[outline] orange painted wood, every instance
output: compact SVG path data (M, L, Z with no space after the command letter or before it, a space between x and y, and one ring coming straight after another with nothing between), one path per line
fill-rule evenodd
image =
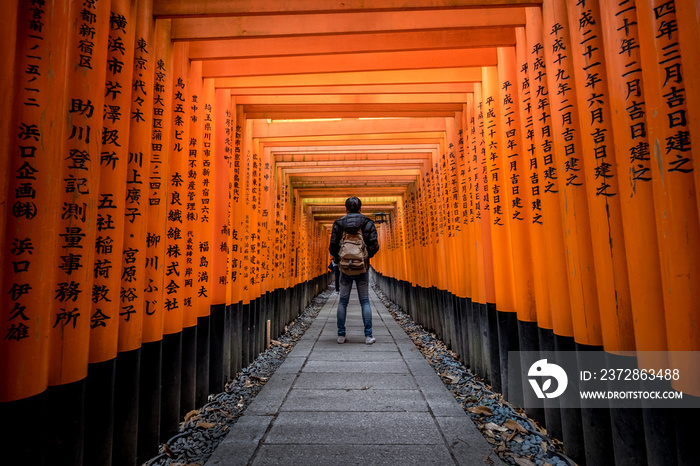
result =
M144 291L146 281L145 264L147 253L147 226L149 182L151 157L151 135L153 120L153 98L155 58L154 27L150 2L138 2L135 19L135 32L134 55L129 113L129 137L126 182L125 208L129 215L124 228L124 248L122 260L121 287L133 300L127 304L127 312L134 311L130 316L128 321L124 318L119 320L118 345L119 351L131 351L140 347L142 342L145 313Z
M87 374L90 329L102 316L90 315L93 281L96 276L110 276L118 273L120 262L113 264L108 261L96 263L94 245L97 234L109 234L122 219L112 214L111 197L101 195L99 188L99 159L103 142L100 137L102 125L101 111L103 107L105 74L107 70L107 45L110 13L108 2L98 1L90 7L92 15L81 15L82 5L72 5L68 12L70 28L65 46L68 50L65 83L57 92L64 92L64 111L56 123L62 126L62 141L58 144L61 150L57 155L61 161L58 202L61 210L54 234L56 247L53 260L54 276L50 286L56 291L76 285L83 292L74 299L66 300L55 299L50 305L49 360L49 385L65 384L83 379ZM86 25L94 29L96 35L87 37L80 29Z
M392 117L407 115L422 116L421 112L427 115L434 114L449 116L459 109L459 103L453 102L429 103L412 103L378 104L368 103L336 103L286 104L255 104L243 105L246 113L261 118L269 118L278 119L273 115L285 113L289 115L299 115L319 113L321 119L326 115L356 115L360 117L364 115L378 115L385 114Z
M506 200L505 209L507 216L506 220L510 228L510 238L512 257L515 308L519 321L537 322L533 264L535 258L531 244L533 225L530 214L532 202L531 190L528 185L528 163L521 135L520 96L517 85L515 48L511 47L500 47L498 51L499 61L498 72L498 104L496 108L500 116L501 136L499 142L503 194Z
M482 84L475 86L474 99L474 139L473 146L476 157L473 174L475 186L475 212L477 251L477 263L479 298L481 304L496 303L495 278L491 231L491 213L489 209L490 197L486 147L484 135L485 131L484 118L484 110Z
M522 26L525 21L523 8L494 9L486 8L475 8L463 11L437 10L412 11L372 12L365 11L340 14L297 14L292 17L279 16L274 22L265 16L200 16L183 18L179 17L173 18L173 40L196 40L218 38L281 36L305 34L333 34L344 33L398 31L433 29L438 25L443 28Z
M172 306L172 300L168 302L165 293L165 279L167 206L166 187L169 170L167 163L171 126L173 71L171 56L172 47L169 34L170 27L169 20L156 21L154 37L154 73L153 116L151 136L151 160L147 194L148 206L147 217L148 221L146 237L146 254L145 309L143 335L143 342L153 342L162 339L164 328L164 315L167 306Z
M693 69L686 70L677 46L678 32L671 26L678 17L671 4L648 0L637 1L637 7L642 73L644 81L644 100L647 106L656 111L647 113L647 133L649 141L656 218L657 236L659 244L662 285L668 346L669 351L696 351L700 346L696 309L700 262L697 258L700 230L698 217L693 155L695 151L689 130L685 97L688 93L684 79ZM700 394L700 378L694 368L699 361L671 353L671 364L685 376L675 387L686 390L695 395Z
M469 297L469 248L465 241L466 228L463 222L463 214L460 177L460 163L464 164L464 155L462 122L463 118L462 112L457 112L451 122L446 122L448 129L446 136L448 142L446 155L447 177L446 208L448 212L449 224L449 238L452 248L448 257L450 261L454 263L455 275L451 291L457 296L463 298Z
M5 18L9 19L7 26L0 33L0 42L5 45L0 52L0 62L14 65L16 61L17 43L18 12L19 6L17 2L4 2L0 8L0 14ZM6 84L0 90L0 108L4 109L6 116L12 111L15 85L15 71L13 66L5 66L0 73L0 81ZM0 124L0 134L2 138L4 151L9 154L11 149L9 145L14 129L10 118L4 118ZM0 177L0 205L7 206L8 186L9 178ZM0 244L5 244L6 218L3 214L0 218ZM3 157L0 161L0 173L9 173L9 157ZM0 270L0 283L4 283L4 270Z
M274 173L273 160L269 150L265 150L259 144L261 180L261 186L262 192L260 193L261 203L260 208L259 233L261 237L260 248L261 261L260 266L261 272L260 277L262 294L276 290L272 267L275 257L274 243L275 209L276 184L274 178Z
M460 160L460 180L463 203L463 214L466 230L465 240L469 255L469 296L473 302L480 302L477 260L476 209L476 182L474 178L477 168L477 150L475 142L474 96L470 93L463 107L463 133L462 138L464 149L464 158Z
M211 314L212 280L211 267L213 246L210 210L212 201L208 195L210 186L209 177L211 173L211 158L210 148L204 148L205 109L206 103L201 72L201 62L192 61L190 71L191 98L190 111L190 131L189 156L190 164L188 171L189 177L193 176L191 188L189 182L187 193L188 228L192 236L194 245L193 264L193 288L192 296L197 317L205 317ZM195 173L190 175L190 169Z
M302 12L320 12L337 13L368 10L407 10L442 9L457 9L490 6L515 6L541 3L541 0L519 0L515 2L508 0L415 0L408 4L404 1L392 0L374 0L370 2L355 0L346 1L341 3L331 3L321 0L296 0L281 2L274 0L260 0L253 2L246 0L201 0L194 2L187 0L155 0L154 4L157 15L168 16L202 14L213 15L272 14Z
M677 11L676 18L678 26L678 37L681 49L681 61L686 72L684 76L688 110L687 120L691 134L700 134L700 82L696 70L700 69L700 60L696 51L696 45L700 40L700 6L698 2L688 1L673 2ZM694 172L696 186L700 184L700 172ZM696 189L696 198L700 210L700 190Z
M174 43L172 49L171 68L172 90L164 97L170 100L170 110L165 117L170 123L170 134L162 139L165 143L164 156L168 158L168 170L164 177L164 183L166 203L165 213L166 217L165 234L164 240L166 245L164 279L164 295L165 303L163 334L175 334L182 330L186 304L185 299L184 281L186 270L186 255L185 198L187 154L189 139L187 122L188 114L186 109L189 100L187 86L187 43Z
M549 265L546 259L546 243L542 202L542 189L535 151L534 138L535 129L531 94L530 89L528 54L529 50L525 28L518 28L516 32L517 42L515 50L516 57L514 77L512 81L519 105L519 131L520 141L519 148L523 173L521 188L526 190L528 201L524 211L529 227L529 236L531 247L531 265L533 276L533 286L537 323L538 327L546 329L553 329L552 312L550 301L549 272ZM530 15L528 10L528 27L530 27ZM565 268L562 269L565 277Z
M131 89L132 83L136 18L136 2L132 0L114 0L111 4L107 50L107 69L102 126L103 133L99 167L99 203L110 206L101 211L114 218L114 229L98 232L94 245L95 269L106 264L112 265L109 273L94 275L91 316L99 316L97 323L90 326L89 363L95 363L112 359L117 356L119 330L122 322L139 324L133 317L135 310L133 304L138 298L137 290L130 286L122 287L122 267L127 255L135 262L134 252L126 250L124 240L127 223L133 223L137 217L133 210L127 210L126 204L127 192L127 172L128 168L132 94L126 91L117 93L110 91L116 89Z
M620 200L633 319L635 345L642 363L649 351L663 351L667 349L661 275L653 196L651 161L646 131L632 131L646 127L646 114L651 109L644 104L644 86L641 68L629 74L631 63L642 63L639 48L625 48L624 43L640 44L635 10L628 10L606 0L600 3L602 30L606 45L604 49L608 70L608 85L612 115L612 135L615 145L614 155L618 168ZM620 55L622 47L628 50Z
M587 189L584 173L581 135L583 128L580 124L575 105L576 88L571 52L572 48L569 34L565 2L558 0L544 0L543 5L543 31L550 31L557 23L557 34L545 33L543 43L548 86L548 98L552 119L549 132L553 146L553 155L557 170L564 236L575 341L582 344L602 345L599 306L597 294L588 206ZM539 99L544 91L537 86L535 97ZM550 52L556 48L562 53L555 55Z
M59 203L55 201L63 192L54 178L61 168L63 142L60 122L65 114L63 92L51 92L51 83L65 85L66 61L63 52L67 44L69 19L68 12L56 7L53 2L47 3L41 16L45 24L40 33L31 26L35 15L31 3L9 4L2 7L14 9L14 16L7 16L8 22L17 25L8 27L4 33L16 32L16 62L5 70L13 73L2 102L8 134L2 141L6 156L1 158L8 168L3 172L6 200L2 205L2 288L0 301L4 316L0 344L0 401L13 401L38 394L46 389L49 377L49 335L54 315L47 304L54 300L71 302L85 291L83 286L67 287L64 295L57 295L53 277L56 273L55 260L58 245L57 226L61 213Z
M247 128L246 119L241 107L237 105L231 109L235 114L233 157L233 168L231 172L232 192L232 212L231 261L232 302L239 302L243 299L244 283L242 269L244 238L244 209L246 197L245 185L246 181L246 170L247 158L244 151L244 132Z
M226 152L225 130L226 114L231 112L231 96L228 90L215 90L213 110L209 113L211 121L206 121L210 126L212 158L212 184L211 188L213 245L212 258L212 276L214 280L213 287L212 304L216 305L227 304L227 291L230 273L229 268L229 255L231 251L231 246L229 242L230 230L229 189L231 164L229 156ZM211 81L207 79L206 83L207 87Z
M426 103L430 104L451 103L460 103L466 101L466 93L440 94L436 93L428 94L380 94L370 95L364 93L360 94L344 94L332 95L328 94L318 95L261 96L247 96L237 97L237 103L243 105L290 105L337 104L391 104Z
M413 69L409 71L388 71L346 72L307 74L303 75L243 77L217 78L217 87L243 87L248 88L292 86L358 85L371 84L375 85L386 84L417 84L426 82L433 83L472 83L481 81L481 69L477 67L451 67L447 68L425 70L421 69Z
M574 336L563 228L563 223L560 199L563 183L555 162L552 130L554 126L551 110L551 97L546 72L542 25L542 13L540 9L529 8L527 14L526 38L527 42L527 69L522 78L528 82L529 106L532 117L532 125L528 128L526 119L525 133L530 160L531 182L539 187L536 192L540 195L542 212L544 256L547 266L546 285L549 296L552 318L552 326L555 334L570 337ZM538 317L541 310L538 302Z
M455 82L451 83L421 83L407 84L399 83L391 85L376 84L344 85L335 85L331 84L315 86L300 85L295 87L290 86L270 87L234 87L228 86L237 97L246 96L289 96L316 95L344 95L348 94L363 95L384 95L388 96L399 94L457 94L473 92L473 84L468 82ZM222 78L217 80L219 86L224 87Z
M294 141L303 137L321 139L329 138L344 139L355 138L359 139L373 137L374 134L406 134L423 133L434 134L439 137L440 132L445 130L444 119L439 119L417 118L419 119L355 120L320 121L307 122L298 121L291 124L284 122L272 122L265 120L257 120L253 122L253 136L267 142L271 138L283 138L290 141Z
M478 66L495 65L497 61L495 48L491 47L442 50L375 52L341 54L334 54L282 57L264 57L208 60L203 62L203 75L207 77L239 77L277 75L349 72L365 72L416 69L425 69L448 68L458 66Z
M486 163L488 178L488 204L490 212L490 219L489 226L492 244L492 256L494 275L496 306L500 312L516 312L514 288L512 245L511 241L510 224L508 220L508 196L505 175L505 169L501 138L503 130L501 123L502 116L498 105L499 95L499 87L497 67L483 67L483 95L482 100L484 140L484 156Z
M389 32L307 36L241 38L191 41L190 46L190 58L194 60L206 60L228 58L261 57L272 57L389 51L471 48L511 45L516 44L513 28L493 27L491 28L468 28L441 30L425 30L405 32Z
M585 173L598 300L604 348L610 352L631 351L635 348L625 246L620 203L619 177L615 162L615 148L607 76L602 31L600 21L600 11L596 2L585 5L570 6L568 12L572 48L570 52L576 84L576 94L579 116L582 127L580 160Z

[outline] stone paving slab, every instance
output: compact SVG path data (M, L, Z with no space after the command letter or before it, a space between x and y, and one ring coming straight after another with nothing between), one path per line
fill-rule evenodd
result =
M254 456L260 442L273 420L273 416L242 416L233 427L222 443L217 448L212 456L206 463L207 466L236 466L248 464L249 460Z
M413 390L418 388L414 378L410 374L354 373L334 374L330 375L321 373L301 373L298 377L294 385L295 389L330 389L346 389L350 390L355 389L360 389L364 387L369 387L374 390L382 389L403 390Z
M432 445L289 445L264 444L260 449L253 463L254 466L279 466L280 458L284 458L284 464L294 466L325 465L346 465L350 466L387 465L417 466L422 465L439 465L454 464L448 452L440 446Z
M436 428L434 418L427 412L339 412L281 412L276 418L265 440L270 443L305 444L346 444L379 445L388 444L392 445L443 444L444 440Z
M339 373L356 372L383 373L408 373L408 368L402 360L379 361L375 360L369 361L338 361L316 360L308 360L302 371L307 372Z
M347 326L349 341L345 344L336 344L336 318L337 294L331 297L305 334L221 443L207 464L216 466L297 464L310 465L332 464L345 465L391 464L422 465L426 464L495 465L502 463L420 352L378 299L374 292L370 290L373 313L373 332L378 342L365 346L360 308L356 295L352 296L348 307Z
M379 391L368 388L350 389L324 390L314 389L304 390L296 389L291 392L281 407L280 411L305 411L309 412L322 411L334 412L341 408L346 412L385 412L389 411L402 412L418 412L427 411L427 407L421 392L417 388L413 390L399 390L387 389Z
M346 351L332 351L334 352L316 350L312 355L312 357L320 361L337 361L364 362L378 362L383 363L390 361L403 362L401 354L397 351L356 351L352 352Z

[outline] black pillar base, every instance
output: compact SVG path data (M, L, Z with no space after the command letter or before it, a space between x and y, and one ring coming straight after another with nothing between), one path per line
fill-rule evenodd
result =
M116 378L114 402L115 419L114 428L113 460L112 465L137 466L137 456L139 416L141 349L134 350L119 353L116 360Z
M184 418L187 413L195 409L196 405L197 367L197 326L183 328L182 333L182 354L181 375L180 418Z
M608 408L593 408L586 406L585 400L581 402L581 415L584 441L586 446L585 451L585 462L587 466L608 466L614 457L612 434L610 420L610 412ZM585 353L591 351L602 351L603 347L595 346L583 345L577 343L576 347L578 364L580 368L586 359Z
M545 420L545 425L548 433L551 437L562 440L563 436L561 416L561 412L559 408L559 400L555 398L547 398L544 400ZM538 328L540 351L550 353L556 352L554 330Z
M161 395L163 342L160 340L155 342L143 343L141 350L141 366L140 377L138 431L138 464L142 463L157 454L160 437Z
M46 419L47 413L48 394L46 390L39 394L26 398L14 401L0 403L0 418L12 428L3 428L3 444L9 448L3 448L2 461L9 465L33 465L40 466L53 464L50 457L45 459L45 455L49 453L45 447L47 441L46 422L36 420Z
M585 446L583 432L581 413L580 408L560 408L563 437L561 439L564 444L565 453L578 464L585 464ZM560 336L555 334L554 337L556 351L576 351L576 346L573 337ZM575 381L570 381L572 388L578 386L573 383ZM568 396L566 391L563 396Z
M517 388L513 389L520 389L520 394L516 395L518 400L522 400L523 405L528 407L526 411L529 417L544 425L546 421L545 419L544 402L536 396L529 386L525 387L522 383L529 384L528 382L522 380L522 373L513 378L515 383L517 383ZM518 321L518 329L519 351L536 352L540 351L538 326L536 322L530 322Z
M45 419L45 423L47 435L46 451L50 453L46 456L46 464L56 464L81 466L83 462L84 449L86 381L84 379L76 382L49 387L47 391L47 399L46 410L39 419Z
M198 317L197 324L197 338L196 361L196 382L195 405L199 407L207 403L209 392L209 381L210 377L209 370L210 348L210 316Z
M221 392L224 386L223 362L224 356L224 339L225 317L225 304L217 304L211 306L210 350L209 369L209 387L211 392Z
M160 430L160 440L163 444L172 436L178 432L178 426L180 418L180 412L182 372L182 332L171 334L163 335L162 372L161 409Z
M509 380L508 351L518 351L519 347L518 322L516 313L512 312L495 312L497 329L492 338L496 339L498 346L498 352L490 357L498 359L499 369L497 376L492 376L492 390L502 393L505 399L517 406L523 406L521 391L517 385L510 387Z
M116 359L111 359L103 362L89 364L86 382L85 412L86 416L85 423L85 440L84 463L88 465L97 464L108 466L112 464L112 452L114 428L114 405L116 366Z
M482 336L485 340L487 346L485 354L487 361L484 361L489 365L486 367L488 378L488 382L493 386L501 386L500 373L500 364L498 330L498 312L494 303L487 303L486 310L486 316L482 315L482 329L486 323L486 334Z

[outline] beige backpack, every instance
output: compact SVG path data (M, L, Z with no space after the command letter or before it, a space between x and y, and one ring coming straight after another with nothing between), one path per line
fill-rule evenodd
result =
M340 244L340 248L339 255L340 259L339 266L341 272L347 275L358 275L367 272L367 261L368 255L362 232L358 231L357 233L352 233L344 232Z

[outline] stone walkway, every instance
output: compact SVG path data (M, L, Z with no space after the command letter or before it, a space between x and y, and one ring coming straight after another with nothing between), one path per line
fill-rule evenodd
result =
M337 294L330 298L314 322L234 426L206 464L210 466L257 465L361 465L387 464L418 465L434 464L439 465L497 465L502 463L401 327L395 321L370 287L375 345L365 345L359 301L353 289L347 316L347 343L337 344L336 316Z

